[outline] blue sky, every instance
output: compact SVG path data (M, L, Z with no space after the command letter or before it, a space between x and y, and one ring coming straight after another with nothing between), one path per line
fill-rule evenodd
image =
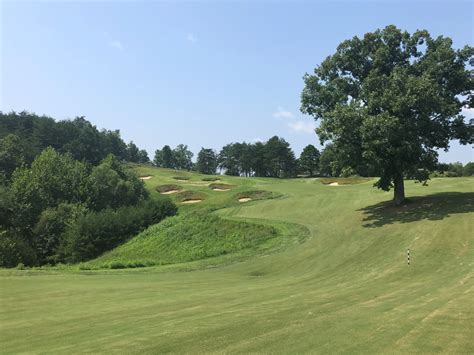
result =
M100 128L120 129L124 139L133 141L149 151L151 157L155 149L164 145L188 144L195 153L202 147L218 149L229 142L263 140L277 134L289 141L297 154L308 144L319 146L319 140L313 131L315 124L312 118L299 113L299 99L303 85L302 76L331 54L342 40L392 24L409 31L424 28L436 36L441 34L452 38L456 47L473 43L473 2L440 1L402 1L394 2L372 1L240 1L165 2L151 1L107 1L1 2L1 72L0 111L26 110L60 119L84 116ZM440 153L441 160L466 162L473 159L473 149L453 143L450 153ZM468 117L474 117L471 110L466 110Z

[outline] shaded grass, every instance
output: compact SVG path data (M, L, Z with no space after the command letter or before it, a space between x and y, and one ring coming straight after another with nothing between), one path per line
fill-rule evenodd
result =
M184 191L177 193L175 196L176 201L179 202L183 202L193 200L203 200L207 198L207 196L205 193L197 191Z
M173 179L178 180L186 181L192 179L188 176L174 176Z
M200 179L203 181L208 181L206 182L213 181L217 181L222 180L218 177L207 177Z
M209 186L209 188L214 189L230 189L234 187L234 185L227 184L223 183L211 183Z
M174 184L167 184L163 185L160 185L155 188L157 192L163 193L171 191L179 191L183 189L182 186Z

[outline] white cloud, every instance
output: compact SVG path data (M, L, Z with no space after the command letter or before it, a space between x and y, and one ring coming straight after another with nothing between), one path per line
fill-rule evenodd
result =
M198 42L198 40L197 36L192 33L188 33L186 36L186 40L190 42L194 43Z
M264 140L258 137L254 138L253 137L252 142L256 143L259 142L264 142Z
M109 41L108 45L113 48L120 50L124 50L124 46L123 45L120 41L116 40L111 40L113 41Z
M289 111L284 110L282 107L278 107L276 111L273 113L273 117L278 118L291 119L295 118L294 114Z
M467 118L474 118L474 108L472 108L464 107L463 109L462 107L461 114L463 115Z
M288 127L289 127L291 132L306 133L314 133L315 131L316 126L314 122L307 122L300 120L296 120L298 121L293 121L288 123Z

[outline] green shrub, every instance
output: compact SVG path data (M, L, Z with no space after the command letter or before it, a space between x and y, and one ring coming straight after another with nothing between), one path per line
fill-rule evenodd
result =
M33 248L25 241L12 230L5 230L0 232L0 267L15 267L20 264L31 266L36 265L37 261L36 254Z
M81 215L85 214L87 210L83 205L77 204L61 204L56 208L50 208L43 211L33 230L33 233L35 237L35 245L39 263L42 264L47 262L56 263L58 259L58 248L65 230L70 226L74 224Z
M168 199L163 198L156 200L148 200L135 206L123 207L117 210L109 209L98 212L93 212L80 216L75 224L69 227L66 231L64 236L64 240L61 250L62 258L69 262L74 262L86 260L96 257L105 251L110 250L150 225L155 224L159 222L166 217L176 214L177 211L176 206Z

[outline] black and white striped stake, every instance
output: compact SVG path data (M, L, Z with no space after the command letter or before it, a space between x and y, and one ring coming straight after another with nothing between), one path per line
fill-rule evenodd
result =
M407 249L407 265L410 266L410 249Z

